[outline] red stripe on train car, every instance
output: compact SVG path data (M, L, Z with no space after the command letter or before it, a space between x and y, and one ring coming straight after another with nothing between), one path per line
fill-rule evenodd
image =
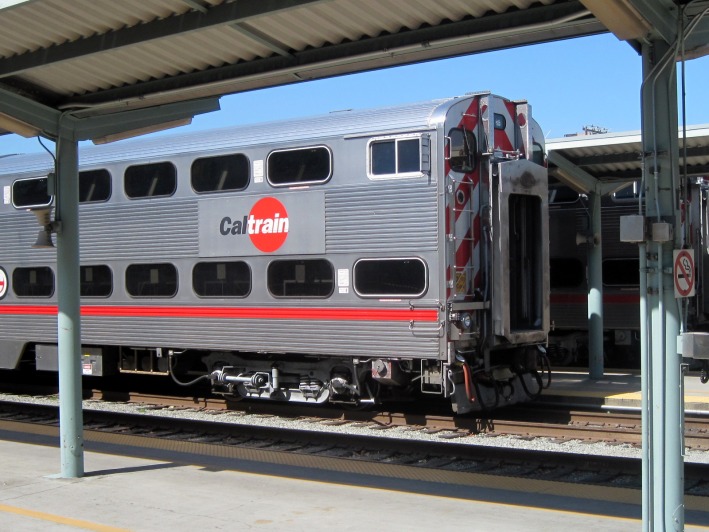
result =
M318 308L216 307L189 307L141 306L108 306L86 305L81 307L81 315L88 317L125 317L184 318L262 319L305 320L344 321L422 321L434 322L438 321L438 311L429 309L370 309ZM29 315L55 315L59 312L57 306L0 305L0 314Z

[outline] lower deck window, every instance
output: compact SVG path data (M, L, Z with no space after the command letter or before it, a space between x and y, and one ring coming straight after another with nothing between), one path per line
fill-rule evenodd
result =
M427 286L426 264L420 259L414 258L407 258L403 259L363 259L357 262L354 267L354 288L357 293L362 296L391 297L419 297L425 293Z
M127 267L125 276L126 280L126 289L131 296L136 297L173 297L177 292L177 271L174 265L166 263L160 264L134 264Z
M552 289L569 288L579 287L585 283L585 266L579 259L571 258L551 258L549 267L550 285Z
M332 264L324 259L310 259L308 260L281 260L273 261L268 267L267 275L269 292L276 297L304 297L327 298L334 292L334 270Z
M611 259L605 259L602 264L602 272L603 284L607 286L639 286L640 277L639 258L613 258Z
M196 264L193 270L193 289L198 296L207 297L246 297L251 291L251 270L245 262L235 261L233 262L204 262Z
M19 297L51 297L54 292L54 274L50 267L25 267L14 269L12 278L14 294Z

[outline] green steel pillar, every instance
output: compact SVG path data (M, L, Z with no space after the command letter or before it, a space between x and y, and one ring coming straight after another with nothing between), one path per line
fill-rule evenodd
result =
M589 378L594 379L599 379L603 377L604 373L603 346L603 285L602 274L601 203L601 194L596 192L589 193L591 217L591 227L592 237L589 241L588 250L588 311L589 333Z
M82 391L82 379L80 347L81 330L80 323L79 209L78 160L78 144L72 132L62 131L57 143L56 220L61 223L57 235L58 347L59 369L60 423L61 477L68 478L82 477L84 473Z
M646 219L645 257L640 261L645 263L646 285L646 319L641 324L641 341L647 345L642 354L649 359L642 364L642 393L645 398L643 414L643 486L648 488L643 493L643 527L645 531L684 530L684 471L682 442L683 412L683 399L681 395L681 357L677 353L676 340L679 333L679 313L674 295L673 276L673 249L678 248L680 235L678 194L679 180L677 97L675 62L677 50L658 40L643 44L642 126Z

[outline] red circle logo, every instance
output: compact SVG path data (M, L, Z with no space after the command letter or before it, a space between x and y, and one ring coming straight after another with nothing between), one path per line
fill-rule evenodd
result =
M248 233L252 242L257 249L265 253L269 253L275 251L281 247L287 238L289 229L289 221L287 212L283 204L273 197L265 197L256 202L249 213L248 224Z

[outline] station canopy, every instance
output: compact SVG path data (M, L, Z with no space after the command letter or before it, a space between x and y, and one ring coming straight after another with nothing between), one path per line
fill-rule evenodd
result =
M580 192L588 192L600 184L603 193L609 193L641 179L643 146L640 131L628 132L572 135L561 138L546 140L550 176ZM678 175L685 175L689 177L709 177L709 124L688 126L679 130L678 134L679 150L679 162Z
M39 117L45 107L80 118L208 98L261 88L422 61L606 32L605 26L580 1L571 0L95 0L0 0L0 130L18 132L17 119L47 133ZM7 127L7 116L15 118L12 129ZM26 136L37 134L30 126Z
M143 122L153 124L216 109L221 95L393 66L612 31L619 38L639 49L641 40L650 37L675 42L681 25L675 22L681 9L683 24L697 23L682 48L687 56L703 54L709 40L709 17L704 17L709 0L383 0L71 0L0 0L0 132L58 137L60 117L69 129L79 131L78 121L83 121L82 139L95 138L101 131L128 130L141 124L136 112L146 108L161 109ZM119 117L124 123L119 126L95 120L89 127L85 118ZM178 105L198 101L193 108Z

